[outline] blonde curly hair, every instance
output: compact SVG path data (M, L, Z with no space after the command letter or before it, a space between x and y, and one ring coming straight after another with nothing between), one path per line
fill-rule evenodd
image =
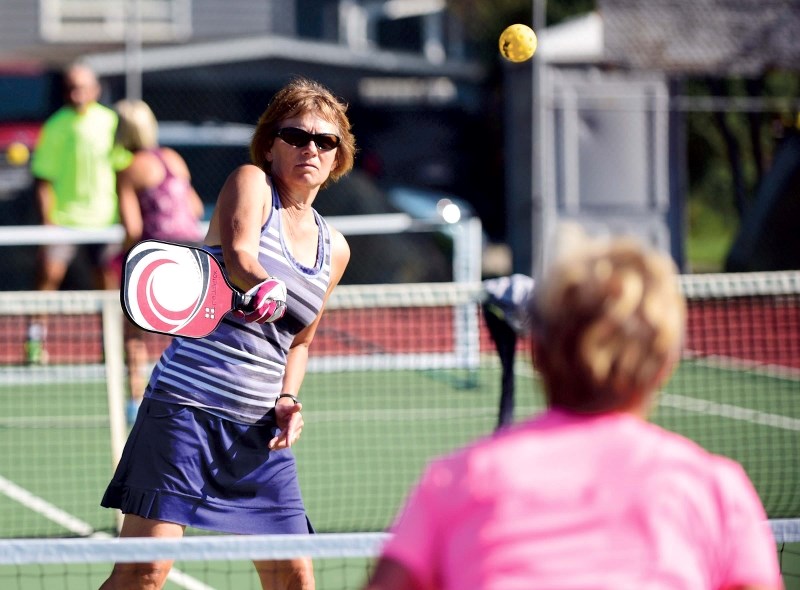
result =
M124 99L114 103L114 109L118 115L118 123L115 136L115 142L131 152L143 149L150 149L158 147L158 124L155 116L149 106L141 100L130 100Z
M537 282L532 299L531 312L536 365L543 378L550 405L582 413L593 413L627 409L646 399L666 380L678 358L685 327L685 301L680 292L675 265L669 257L646 247L634 239L625 237L601 240L579 235L572 238L572 244L554 261L545 278Z

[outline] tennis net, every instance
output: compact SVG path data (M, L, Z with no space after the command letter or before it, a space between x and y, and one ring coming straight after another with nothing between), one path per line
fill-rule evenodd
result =
M321 532L384 531L427 459L493 431L497 423L501 383L501 367L481 315L481 284L435 284L341 286L335 291L312 348L309 370L301 392L306 427L296 449L303 493L312 523ZM53 293L0 293L0 537L85 537L101 532L114 535L118 515L98 505L128 430L123 416L126 393L121 327L123 322L117 292L59 292ZM683 362L664 391L654 421L741 462L753 480L771 519L800 517L800 435L800 272L681 276L689 302L688 334ZM516 365L517 419L543 409L542 393L529 360L527 341L520 339ZM27 326L33 316L47 317L48 365L24 365L24 343ZM150 334L146 336L153 363L169 338Z
M165 588L197 590L241 590L261 588L251 560L268 561L306 556L313 560L317 588L324 590L355 589L363 586L388 535L383 533L329 533L317 535L191 536L181 539L30 539L0 540L0 587L8 590L97 588L110 572L113 563L130 563L159 559L176 559L175 564ZM778 554L786 588L792 590L800 586L800 520L769 522L777 543ZM576 549L575 562L579 568L580 551Z
M97 588L110 573L114 563L135 563L151 560L175 559L165 587L169 589L206 590L237 590L258 589L262 588L252 560L271 562L300 557L312 557L316 586L322 590L354 589L363 586L386 535L381 533L340 534L330 533L321 535L189 536L182 539L108 539L100 538L72 539L32 539L0 540L0 587L10 590L49 589L78 589ZM268 563L263 569L268 580L271 569Z

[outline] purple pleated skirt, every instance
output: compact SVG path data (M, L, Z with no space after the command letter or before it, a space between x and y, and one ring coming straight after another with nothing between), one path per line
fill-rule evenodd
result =
M215 531L237 534L306 534L314 532L306 514L299 487L294 456L290 449L270 452L267 445L275 432L275 422L252 425L231 422L194 407L166 403L148 398L143 401L114 476L105 493L100 505L145 517Z

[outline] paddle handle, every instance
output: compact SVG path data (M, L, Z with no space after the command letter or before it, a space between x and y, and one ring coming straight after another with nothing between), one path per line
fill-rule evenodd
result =
M248 307L252 299L252 296L240 292L234 289L232 297L232 310L237 310L248 311Z

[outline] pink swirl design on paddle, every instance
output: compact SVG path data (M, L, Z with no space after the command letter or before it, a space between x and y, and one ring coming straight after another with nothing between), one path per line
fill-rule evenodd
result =
M169 258L159 258L149 263L142 271L136 294L138 308L144 319L149 325L151 329L163 332L171 332L183 325L197 313L199 297L194 300L189 306L180 310L172 310L165 307L158 301L154 286L153 273L164 264L178 264Z

